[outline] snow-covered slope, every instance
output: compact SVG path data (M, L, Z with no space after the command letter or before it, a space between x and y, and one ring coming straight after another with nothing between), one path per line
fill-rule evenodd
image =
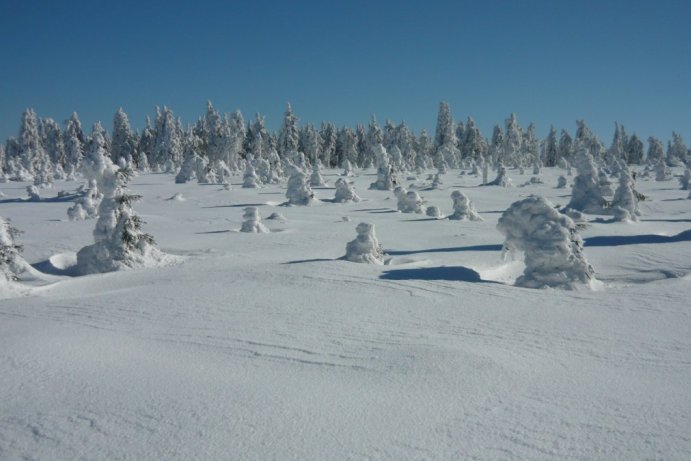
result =
M555 188L560 170L543 169L543 183L522 187L477 187L480 179L449 171L440 190L418 190L427 203L452 213L451 191L458 188L472 200L485 222L438 220L421 215L397 213L394 193L367 189L376 177L371 169L354 180L361 203L331 204L334 188L314 188L320 201L305 207L283 207L285 186L242 189L242 177L235 177L230 191L214 185L175 184L171 175L141 175L129 187L145 198L134 206L163 251L179 257L176 265L73 278L74 253L92 241L93 220L69 222L66 202L24 202L26 183L4 183L0 214L25 233L17 238L34 269L17 288L1 293L0 320L0 459L278 459L282 460L557 459L691 459L691 202L674 182L638 181L637 188L651 199L642 203L639 223L591 222L582 233L587 257L600 283L595 291L532 290L510 286L523 269L522 261L503 262L500 257L503 237L496 229L497 219L512 202L535 192L562 206L569 202L569 190ZM340 259L359 222L372 222L390 260L383 266L351 263ZM257 206L264 217L279 211L287 220L264 220L271 234L240 233L244 207ZM338 171L325 171L325 179L333 185ZM529 180L509 170L515 185ZM77 184L57 182L56 190Z

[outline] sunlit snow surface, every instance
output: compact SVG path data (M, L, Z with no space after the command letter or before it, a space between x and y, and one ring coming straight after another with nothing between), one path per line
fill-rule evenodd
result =
M505 459L691 459L691 202L674 181L639 180L636 187L650 199L642 203L639 223L610 223L606 216L583 229L586 256L597 272L595 290L531 290L510 286L523 269L521 261L501 261L502 236L495 228L498 217L513 202L534 192L565 206L570 189L555 189L561 170L543 169L543 184L520 187L476 187L481 179L449 171L440 190L415 190L445 215L452 214L451 192L458 188L472 200L484 222L453 221L397 212L394 193L367 189L376 178L370 169L354 179L360 203L333 204L334 188L314 188L319 201L308 207L283 207L285 186L243 189L241 176L234 177L231 191L215 185L175 184L172 175L140 175L131 184L131 191L144 197L135 207L164 252L177 257L174 264L159 268L74 278L74 252L92 242L93 221L69 222L65 213L71 202L24 202L26 183L3 183L0 214L25 232L17 238L34 269L19 286L3 290L0 301L0 459L72 460L77 459L410 460ZM355 264L340 259L359 222L372 222L389 259L386 265ZM287 219L265 219L271 234L241 234L243 208L256 205L264 218L277 211ZM59 182L54 189L40 191L45 198L79 185ZM531 179L508 170L515 185ZM323 177L333 185L339 172L326 170Z

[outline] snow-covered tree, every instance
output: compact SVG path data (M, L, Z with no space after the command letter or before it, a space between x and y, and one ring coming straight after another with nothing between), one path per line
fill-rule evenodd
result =
M687 162L688 149L685 144L681 135L673 131L672 136L672 141L668 150L667 160L670 165L673 165L680 162L685 163Z
M287 105L282 124L278 138L278 152L281 157L285 157L290 153L298 150L299 140L298 118L293 113L292 108L290 103L287 103Z
M258 176L256 173L253 163L248 159L246 162L246 167L243 176L243 181L242 188L256 188L260 187L260 181Z
M452 192L451 197L453 201L453 214L449 215L447 219L454 220L460 220L483 221L483 218L478 214L469 198L460 191L456 190Z
M423 205L424 203L420 195L415 191L409 191L399 186L394 191L394 193L397 198L397 210L404 213L424 213Z
M567 207L581 212L597 214L602 212L605 202L600 190L598 173L596 165L592 155L588 152L587 147L577 142L578 153L575 160L578 173L574 180L571 199Z
M314 161L312 167L312 172L310 178L310 186L315 187L325 187L327 184L323 177L321 173L321 163L318 161Z
M664 161L664 148L662 142L654 136L648 138L649 146L647 155L647 159L649 163L653 164L657 164L661 161Z
M164 260L164 256L156 246L153 237L141 230L142 221L131 208L131 204L141 197L127 193L127 183L132 175L132 170L116 167L109 158L104 157L99 167L92 170L100 172L99 186L103 194L103 198L99 207L99 216L93 232L94 244L82 248L77 254L77 264L80 271L85 274L100 273L132 268L151 267L159 264Z
M128 165L133 163L136 157L137 141L131 129L129 120L122 108L119 108L114 117L113 122L112 153L112 159L114 163L119 164L122 158Z
M638 136L634 133L629 139L626 149L627 158L627 162L630 164L640 165L643 161L644 157L644 145Z
M357 237L352 241L347 243L346 250L345 260L358 263L365 263L381 265L384 264L384 251L375 234L375 228L374 224L368 223L361 223L356 227Z
M638 203L638 196L634 189L634 185L632 177L627 168L619 172L619 184L611 203L611 207L615 215L618 220L628 220L637 221L640 214Z
M204 161L199 154L202 141L194 133L190 132L185 140L183 163L175 178L175 183L185 183L192 180L197 179L197 173L205 167Z
M244 208L243 218L244 220L241 227L240 231L247 233L270 233L269 229L262 223L260 213L257 207L252 206Z
M337 131L335 126L331 123L322 123L319 133L319 139L321 140L320 155L321 162L328 168L337 166L337 163L334 163L336 150Z
M556 130L553 126L550 126L550 130L545 143L545 154L543 159L544 165L548 167L552 167L556 166L559 159L560 155L557 137Z
M22 247L14 242L19 233L17 229L10 225L9 221L0 216L0 287L8 282L17 280L18 276L27 269L28 264L20 255Z
M77 221L96 218L98 215L98 209L103 196L98 190L96 179L90 179L88 182L88 186L85 190L82 185L82 191L83 195L76 200L72 206L67 209L67 214L70 221Z
M496 186L507 187L511 186L511 181L508 177L506 169L500 162L497 166L497 175L495 179L485 184L485 185L490 186Z
M457 142L455 130L455 124L449 106L446 102L441 102L439 109L435 134L435 154L436 164L442 160L451 168L458 168L460 164L460 153L457 147ZM440 168L438 163L435 167Z
M336 193L335 191L334 203L359 202L360 200L359 196L356 194L351 185L346 179L342 178L338 178L335 183Z
M516 286L531 288L540 288L549 287L567 289L573 289L583 285L588 286L594 275L593 269L586 259L583 250L583 242L572 219L558 212L553 204L543 197L532 196L514 203L502 214L497 225L498 230L505 235L504 249L510 251L518 250L524 252L525 271L516 281Z
M513 112L505 121L504 153L504 159L499 159L514 165L518 160L523 142L523 137L522 130L517 121L516 115Z
M368 187L373 190L391 190L395 187L397 180L392 166L391 166L389 157L385 149L381 143L371 148L376 160L377 170L377 180Z
M288 182L286 196L290 205L310 205L314 200L314 194L308 183L305 173L300 168L293 167Z

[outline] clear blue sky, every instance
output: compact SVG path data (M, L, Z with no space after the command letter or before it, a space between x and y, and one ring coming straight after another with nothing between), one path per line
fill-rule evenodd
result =
M513 111L523 126L534 120L543 136L551 124L574 131L576 119L581 118L609 145L615 119L642 136L655 135L667 140L675 129L691 144L691 1L432 1L254 1L220 2L194 1L134 2L0 0L0 140L17 133L21 111L28 106L61 122L77 110L86 129L99 119L110 132L114 112L122 105L134 126L140 128L155 105L167 105L188 124L204 113L207 98L224 112L241 109L247 121L257 112L266 115L269 128L278 128L286 101L290 101L302 123L330 120L340 125L367 121L373 112L379 119L406 120L413 129L434 129L439 100L448 101L457 120L473 116L486 136Z

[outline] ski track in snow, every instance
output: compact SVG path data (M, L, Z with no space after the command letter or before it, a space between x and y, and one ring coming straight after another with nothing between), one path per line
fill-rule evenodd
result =
M136 208L163 249L184 259L168 267L82 277L34 274L30 285L0 301L0 459L351 459L356 460L481 459L691 459L691 317L691 243L685 240L637 238L650 235L676 236L691 227L691 201L668 200L685 193L653 181L640 180L637 187L648 196L640 223L592 223L582 233L584 239L612 237L618 246L586 245L585 252L604 288L597 291L529 290L510 286L523 267L500 261L501 234L494 229L501 210L524 194L538 193L563 206L569 199L553 186L560 171L543 169L545 184L518 188L465 188L486 222L410 221L424 216L393 213L392 193L366 190L372 175L356 177L356 191L368 204L321 204L317 207L285 207L286 222L263 221L275 233L260 235L224 232L241 226L243 205L255 203L265 219L280 201L265 202L259 194L283 192L279 185L256 190L241 189L237 177L231 191L191 184L176 185L167 174L136 177L131 189L145 198ZM78 248L90 242L93 221L69 222L64 219L68 203L23 203L6 204L1 213L26 233L19 238L29 262L51 261L61 271ZM395 253L387 266L360 265L339 260L360 221L374 222L380 242ZM449 213L452 187L420 193L426 201ZM480 179L450 172L445 182L473 187ZM6 182L1 189L10 197L22 197L25 185ZM186 201L163 201L179 191ZM329 199L334 191L319 189L318 196ZM524 181L511 169L516 183Z

